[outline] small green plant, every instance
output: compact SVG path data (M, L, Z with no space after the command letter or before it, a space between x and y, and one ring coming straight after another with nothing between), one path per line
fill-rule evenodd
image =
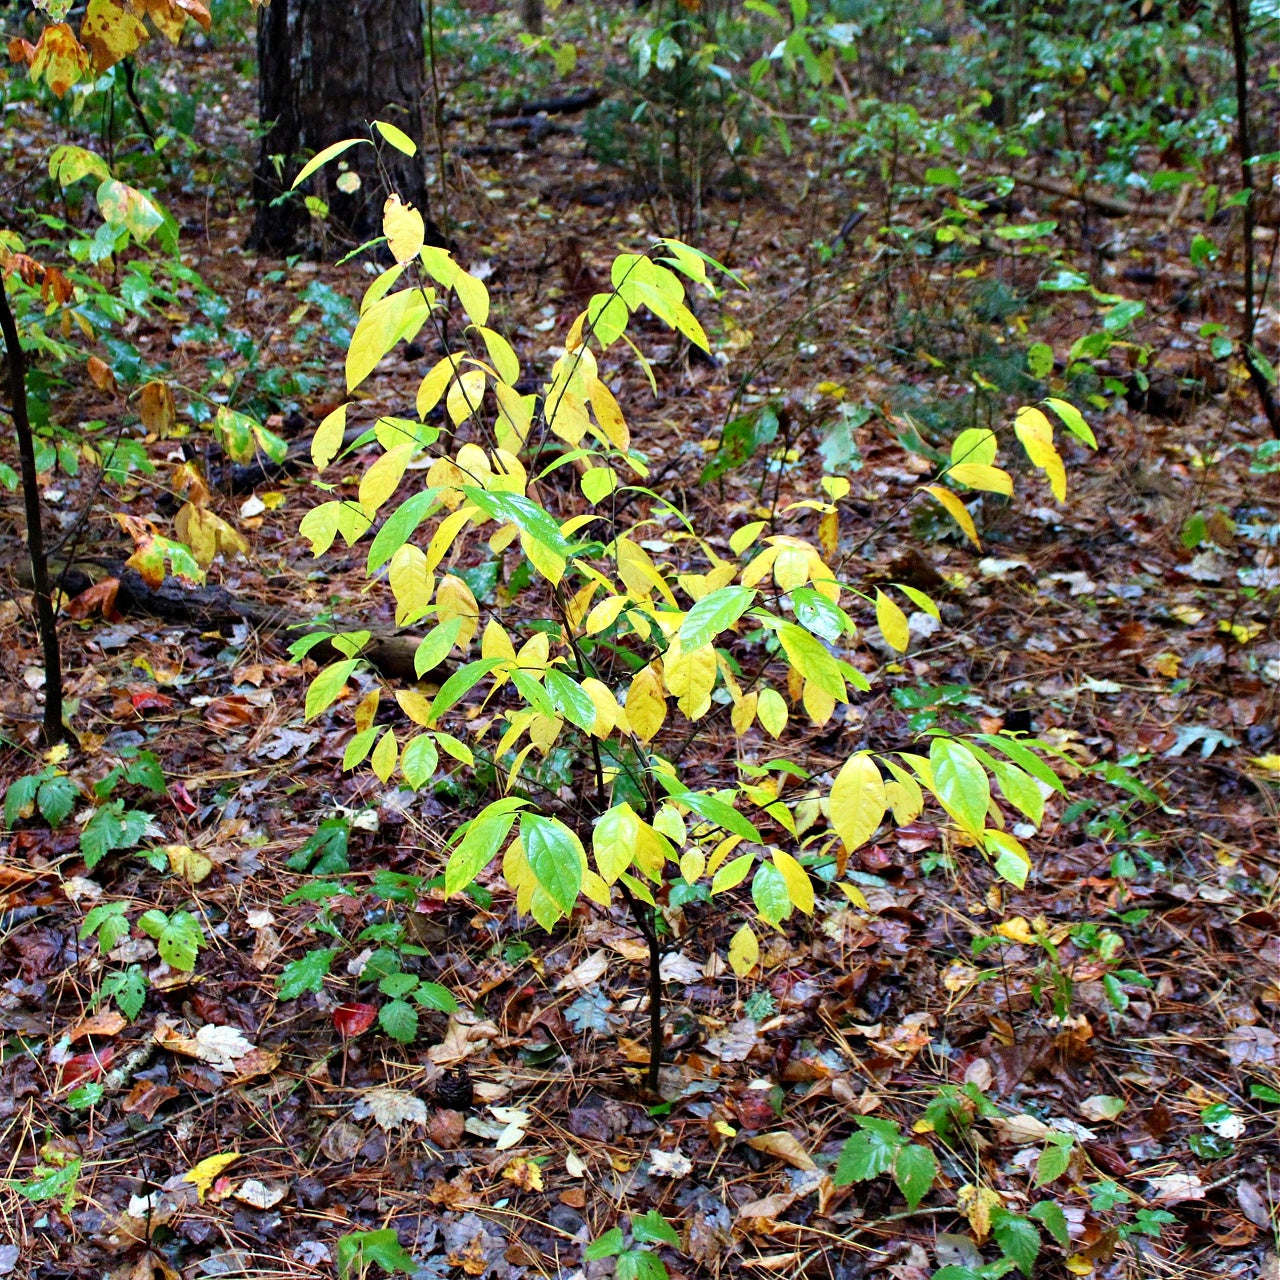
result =
M393 1227L376 1230L347 1233L338 1239L336 1247L337 1272L340 1280L364 1280L375 1263L387 1275L401 1274L414 1275L419 1269L419 1263L403 1248Z
M629 1221L629 1235L620 1227L611 1228L585 1248L583 1258L588 1262L615 1257L615 1274L619 1280L669 1280L668 1268L655 1251L658 1245L680 1250L681 1238L667 1219L656 1210L650 1210L643 1215L633 1214Z

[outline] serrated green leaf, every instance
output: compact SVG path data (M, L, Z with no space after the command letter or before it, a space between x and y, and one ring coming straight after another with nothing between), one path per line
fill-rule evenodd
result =
M899 1151L894 1164L894 1180L906 1199L909 1208L914 1210L933 1185L939 1171L938 1163L932 1151L920 1143L906 1143Z
M421 982L414 993L415 1000L423 1007L437 1012L452 1013L457 1012L459 1008L457 1000L449 990L440 984L432 982Z
M614 1227L588 1245L584 1251L583 1258L587 1261L593 1261L614 1256L621 1252L624 1246L624 1237L620 1228Z
M281 1001L294 999L307 992L318 992L322 989L324 980L328 976L334 958L337 954L337 948L314 950L285 966L278 983L276 998Z
M1031 1220L1020 1215L999 1211L994 1217L992 1233L1003 1253L1013 1261L1025 1276L1031 1277L1041 1247L1039 1231Z
M678 1249L681 1243L678 1233L657 1210L652 1209L642 1215L633 1215L631 1225L633 1239L638 1243L666 1244Z
M1055 1201L1040 1201L1028 1211L1030 1217L1040 1222L1053 1240L1064 1250L1070 1247L1068 1224L1062 1209Z
M419 1269L419 1263L403 1249L393 1228L384 1228L372 1231L348 1233L338 1239L336 1249L337 1272L340 1280L346 1280L354 1273L361 1276L366 1276L369 1264L376 1263L388 1274L403 1273L413 1276Z
M40 813L52 827L57 827L70 816L79 792L78 786L67 775L54 775L40 784L37 795L37 802Z
M842 1186L871 1179L888 1172L893 1168L902 1144L900 1137L894 1138L882 1130L865 1128L849 1137L841 1151L833 1178L835 1185Z
M387 1035L401 1043L409 1043L416 1038L418 1031L418 1014L412 1005L403 1000L395 999L382 1005L378 1013L379 1024Z

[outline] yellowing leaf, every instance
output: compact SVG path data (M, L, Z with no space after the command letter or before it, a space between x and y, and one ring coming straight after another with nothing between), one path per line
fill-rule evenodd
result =
M878 625L887 643L898 652L905 652L909 646L910 634L907 619L901 608L881 590L877 589L875 606Z
M923 486L925 491L937 500L959 525L974 546L981 550L981 545L972 518L962 502L955 494L940 485Z
M162 848L168 859L171 871L193 885L201 882L211 873L213 866L211 859L203 853L194 850L186 845L169 845Z
M949 477L958 483L970 488L993 492L1006 496L1011 496L1013 492L1012 476L1000 468L979 463L957 463L950 467L948 473Z
M410 442L392 448L375 460L361 480L358 496L361 507L369 514L375 513L392 495L398 487L407 466L417 448L416 443Z
M850 757L840 771L833 784L829 804L829 815L831 824L849 852L855 851L874 835L882 820L887 806L887 799L881 774L870 754L863 752Z
M391 728L386 728L371 756L371 766L381 782L386 783L389 779L397 764L399 757L399 747L394 732Z
M1003 938L1023 944L1030 944L1034 942L1034 935L1026 919L1019 916L1007 920L996 926L994 932Z
M731 724L736 736L741 737L748 731L757 714L758 706L758 695L757 691L751 691L738 700L734 705L730 714Z
M89 0L80 31L80 40L89 53L96 71L104 71L131 54L148 38L146 27L134 13L116 0Z
M456 575L447 575L442 578L436 593L439 622L444 623L455 617L462 619L462 626L456 642L460 650L465 652L478 627L479 607L467 583Z
M815 896L812 882L806 870L793 856L781 850L776 850L773 855L773 862L785 882L792 904L806 914L812 914L815 906Z
M395 694L396 700L399 706L413 723L425 727L430 724L430 700L422 693L414 689L398 689Z
M393 257L398 264L404 264L416 258L423 245L425 237L425 226L423 217L413 206L403 204L397 194L393 193L385 201L383 213L383 230Z
M784 1130L757 1135L747 1139L747 1144L754 1149L778 1159L796 1168L804 1170L813 1170L817 1168L816 1164L797 1139L789 1132Z
M788 722L788 711L785 699L773 688L765 688L758 691L755 712L757 718L764 729L775 739L780 738Z
M388 580L396 601L396 625L406 625L423 617L430 605L434 584L434 576L427 567L427 557L418 546L406 542L393 553L388 566Z
M736 975L741 978L749 974L759 960L759 945L756 935L749 925L744 924L737 930L731 941L728 954L729 963Z
M321 470L327 467L341 447L345 432L348 405L344 404L328 414L318 426L313 437L311 448L311 456L314 465Z
M632 730L642 742L650 742L661 728L667 713L667 706L661 683L651 667L645 667L633 678L625 700L625 708L628 722Z
M191 1182L197 1187L199 1199L203 1201L206 1193L223 1170L241 1157L238 1151L217 1154L200 1161L184 1175L183 1181Z

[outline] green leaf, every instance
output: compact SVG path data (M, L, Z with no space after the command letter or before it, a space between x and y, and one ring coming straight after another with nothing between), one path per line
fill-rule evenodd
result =
M837 701L844 702L847 698L845 683L835 659L820 640L803 628L793 623L784 623L778 628L777 635L790 665Z
M110 974L104 981L101 990L102 998L113 998L120 1011L126 1018L133 1020L140 1014L145 1004L148 987L148 980L140 965L130 965L127 969Z
M792 913L793 905L784 877L771 862L760 863L752 883L752 896L761 917L776 927Z
M755 843L765 843L757 828L731 805L715 796L693 791L666 773L659 772L654 775L673 800L684 805L704 819Z
M593 1261L614 1256L622 1252L624 1245L624 1237L620 1228L614 1227L587 1246L583 1255L585 1261Z
M669 1280L669 1274L665 1265L657 1255L647 1250L638 1250L632 1249L619 1254L615 1272L616 1280Z
M71 814L76 798L79 794L79 787L66 775L54 775L40 784L37 795L38 810L51 827L57 827Z
M888 1172L894 1167L899 1151L903 1144L897 1125L890 1122L882 1122L876 1126L865 1126L846 1141L841 1151L833 1178L835 1185L842 1186L871 1179ZM861 1117L858 1122L862 1125L866 1118Z
M438 750L433 736L427 732L416 736L407 743L403 750L400 763L402 774L416 791L430 781L434 774L438 763Z
M751 605L756 597L756 590L739 586L726 586L710 592L695 603L686 616L679 630L680 645L684 652L689 653L709 643L725 630L732 626Z
M374 126L386 141L398 150L407 155L414 156L417 151L417 145L405 132L396 126L380 120L374 120Z
M572 912L581 888L585 853L578 837L561 822L527 812L521 815L521 839L526 859L539 883L566 915Z
M95 1105L100 1101L105 1094L105 1088L101 1083L91 1082L73 1089L67 1096L66 1103L72 1110L83 1110Z
M1089 447L1096 450L1097 446L1096 437L1078 409L1067 401L1055 398L1048 398L1043 402L1052 409L1069 432Z
M1025 1276L1031 1277L1041 1246L1039 1231L1029 1219L1020 1215L1004 1212L996 1213L992 1229L996 1241L1006 1256L1013 1260Z
M376 1263L388 1274L402 1273L412 1275L418 1271L419 1263L403 1249L393 1228L385 1228L373 1231L350 1233L339 1238L336 1249L337 1272L340 1280L347 1280L353 1270L362 1275L371 1263Z
M483 678L497 667L503 665L509 659L497 658L488 658L469 663L451 674L441 687L431 706L431 718L434 724L460 699Z
M545 672L544 683L553 707L567 719L585 732L589 732L596 719L596 708L590 697L577 682L555 668L550 668Z
M276 996L278 1000L289 1000L297 998L306 992L319 992L337 954L337 948L327 949L317 949L309 952L299 959L286 965L280 976Z
M400 505L384 522L375 536L369 550L366 565L366 574L371 577L387 562L398 548L406 543L424 519L431 513L440 492L440 487L432 487L413 495Z
M30 1181L6 1180L6 1185L29 1201L36 1203L65 1196L71 1196L82 1165L82 1158L75 1158L62 1167Z
M30 817L34 812L36 798L39 786L45 779L45 773L22 776L10 784L6 791L5 800L5 826L11 831L22 819Z
M680 1248L681 1241L677 1232L657 1210L652 1209L642 1215L632 1217L631 1228L633 1239L638 1243L666 1244L674 1248Z
M432 982L421 982L414 994L415 1000L425 1008L438 1012L451 1013L457 1012L459 1008L457 1000L449 990L440 984Z
M492 518L515 525L520 532L522 548L536 569L554 585L558 584L572 550L552 516L542 507L523 495L500 491L494 492L467 486L462 490L468 500Z
M1037 1160L1034 1187L1038 1188L1054 1181L1065 1173L1069 1167L1075 1139L1068 1135L1050 1132L1047 1143Z
M409 1043L416 1038L418 1031L418 1014L411 1004L403 1000L389 1000L379 1009L378 1018L380 1026L390 1037L401 1043Z
M469 824L461 842L450 854L445 873L445 894L447 898L467 887L489 863L497 853L515 821L515 814L508 812L499 812L486 817L487 810Z
M894 1180L906 1199L909 1208L914 1210L933 1185L939 1171L938 1163L932 1151L920 1143L907 1143L899 1150L894 1166Z
M185 972L193 971L199 948L204 943L204 935L198 919L187 911L176 911L170 916L153 908L142 915L138 921L139 927L156 941L160 957L173 969Z
M980 764L964 744L952 738L937 737L931 742L930 757L933 784L931 789L948 813L974 838L982 840L990 798L989 782Z
M316 675L307 691L305 702L305 719L309 720L325 711L337 698L351 675L359 664L361 660L354 658L333 663L324 668Z
M373 145L367 139L359 138L353 138L336 142L324 148L305 164L293 181L289 189L294 190L304 181L330 160L335 158L353 146L361 144Z
M415 974L400 972L386 974L379 982L378 987L379 993L395 998L400 998L412 992L418 984L418 979Z
M1055 1201L1040 1201L1029 1209L1029 1216L1040 1222L1049 1235L1062 1249L1070 1248L1070 1241L1067 1221L1061 1207Z
M1067 796L1065 785L1052 769L1031 748L1028 741L1018 739L1002 734L990 735L976 735L976 739L1000 751L1017 765L1062 795Z

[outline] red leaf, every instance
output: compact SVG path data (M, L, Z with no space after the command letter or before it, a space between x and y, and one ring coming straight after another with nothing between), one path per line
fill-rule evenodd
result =
M376 1006L366 1003L346 1003L334 1009L331 1016L335 1027L344 1037L356 1036L367 1030L373 1023L377 1014Z
M170 709L174 704L174 699L165 695L148 691L138 691L131 693L130 698L133 708L138 711L162 711Z
M72 1056L63 1065L60 1086L65 1089L82 1080L90 1079L102 1073L115 1055L115 1048L107 1047L100 1050Z

